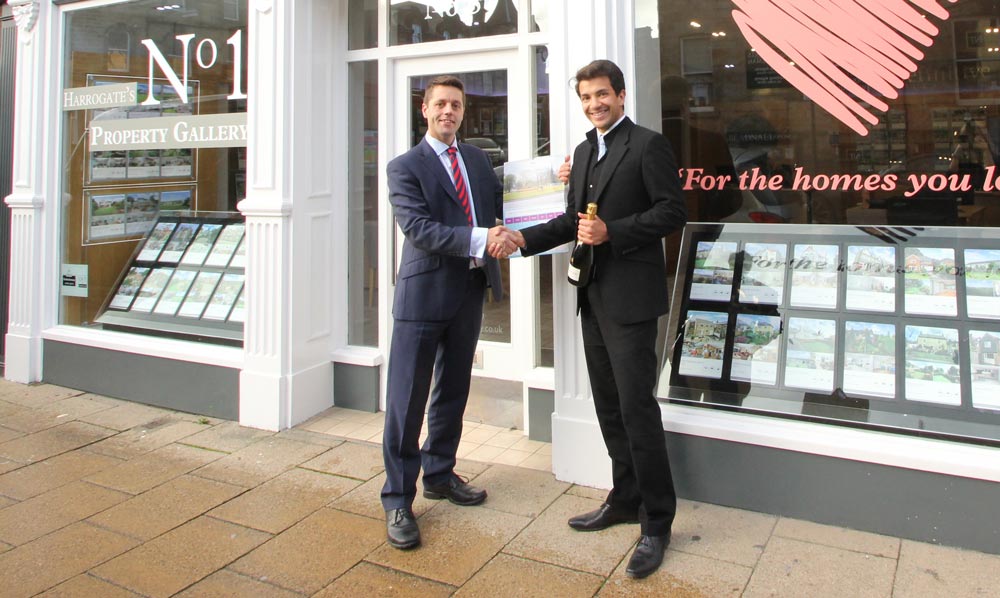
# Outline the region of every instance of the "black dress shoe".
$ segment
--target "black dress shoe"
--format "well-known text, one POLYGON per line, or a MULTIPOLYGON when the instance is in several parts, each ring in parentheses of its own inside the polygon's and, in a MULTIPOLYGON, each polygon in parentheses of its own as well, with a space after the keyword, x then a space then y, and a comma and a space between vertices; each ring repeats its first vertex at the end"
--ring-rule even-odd
POLYGON ((386 510, 387 532, 388 543, 394 547, 403 550, 413 548, 420 544, 420 532, 412 512, 410 508, 399 508, 399 509, 386 510))
POLYGON ((658 569, 663 560, 665 551, 670 542, 670 535, 652 536, 642 535, 634 552, 628 563, 626 572, 629 577, 639 579, 647 577, 658 569))
POLYGON ((485 501, 487 494, 485 490, 474 487, 470 485, 460 477, 454 475, 446 482, 439 485, 429 485, 425 484, 423 494, 425 498, 436 500, 447 499, 454 504, 464 506, 471 506, 480 504, 485 501))
POLYGON ((573 517, 568 520, 568 525, 574 529, 580 531, 596 531, 608 528, 614 525, 628 523, 638 523, 637 515, 633 513, 623 513, 613 510, 612 506, 607 503, 603 503, 598 509, 584 514, 573 517))

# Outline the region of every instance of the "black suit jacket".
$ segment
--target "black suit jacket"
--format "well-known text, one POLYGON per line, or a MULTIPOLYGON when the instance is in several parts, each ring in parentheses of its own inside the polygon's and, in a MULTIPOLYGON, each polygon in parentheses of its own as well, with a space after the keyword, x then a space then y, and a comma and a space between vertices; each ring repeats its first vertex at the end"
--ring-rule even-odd
MULTIPOLYGON (((468 283, 470 258, 468 254, 472 231, 458 197, 453 180, 429 144, 424 140, 388 164, 389 198, 397 221, 405 237, 395 290, 393 316, 399 320, 447 321, 457 312, 465 296, 468 283)), ((459 148, 466 166, 478 226, 486 228, 494 227, 496 219, 502 218, 502 189, 487 155, 475 146, 459 143, 459 148)), ((495 300, 501 299, 503 293, 500 269, 497 261, 486 253, 484 269, 495 300)))
MULTIPOLYGON (((668 293, 663 238, 686 223, 686 210, 676 162, 669 142, 660 134, 635 124, 627 117, 618 126, 600 170, 600 179, 595 181, 598 215, 607 225, 610 241, 595 249, 595 277, 590 283, 601 297, 613 320, 620 324, 629 324, 654 319, 668 311, 668 293)), ((575 150, 569 185, 566 212, 548 222, 521 230, 527 246, 521 253, 532 255, 576 239, 578 213, 584 213, 587 200, 587 176, 591 159, 596 160, 596 130, 591 130, 575 150)))

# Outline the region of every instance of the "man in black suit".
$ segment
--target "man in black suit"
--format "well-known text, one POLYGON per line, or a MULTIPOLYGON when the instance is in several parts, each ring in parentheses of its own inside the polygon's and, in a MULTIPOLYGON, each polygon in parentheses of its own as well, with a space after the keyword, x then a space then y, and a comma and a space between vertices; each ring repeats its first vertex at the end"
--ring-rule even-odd
POLYGON ((383 447, 386 476, 380 499, 386 512, 388 542, 401 550, 420 545, 420 533, 411 508, 415 496, 417 475, 422 467, 425 498, 445 499, 460 505, 478 505, 486 499, 486 491, 472 486, 455 474, 456 453, 461 437, 463 416, 468 398, 473 358, 480 331, 486 288, 490 288, 497 301, 502 297, 501 273, 496 258, 516 249, 507 230, 494 224, 502 215, 502 189, 486 154, 479 148, 456 141, 466 107, 463 82, 449 75, 433 79, 426 87, 422 111, 429 127, 425 138, 411 150, 391 161, 387 169, 390 203, 405 238, 393 304, 394 323, 388 365, 388 380, 383 447), (428 436, 421 448, 418 441, 433 372, 435 383, 427 412, 428 436), (488 244, 493 255, 485 253, 488 244))
POLYGON ((585 354, 598 419, 612 463, 613 488, 599 509, 570 519, 569 526, 581 531, 596 531, 616 524, 640 521, 642 534, 626 570, 631 577, 642 578, 659 568, 669 541, 676 502, 659 407, 653 394, 657 370, 655 347, 658 317, 668 312, 668 296, 663 237, 686 224, 686 211, 674 156, 668 141, 658 133, 635 124, 624 115, 625 94, 622 70, 610 61, 598 59, 576 73, 576 89, 585 114, 595 127, 576 149, 571 169, 567 159, 559 174, 569 182, 567 212, 543 224, 521 230, 517 241, 524 255, 533 255, 572 240, 594 246, 594 268, 589 285, 577 291, 585 354), (596 219, 584 219, 586 203, 598 203, 596 219))

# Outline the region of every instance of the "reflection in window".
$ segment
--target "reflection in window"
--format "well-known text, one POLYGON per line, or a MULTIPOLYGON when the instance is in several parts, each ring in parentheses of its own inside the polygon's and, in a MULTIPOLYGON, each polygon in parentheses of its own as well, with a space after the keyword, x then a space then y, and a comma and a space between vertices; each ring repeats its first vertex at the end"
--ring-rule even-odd
POLYGON ((377 0, 350 0, 348 4, 348 25, 349 46, 350 50, 373 48, 377 46, 377 22, 378 4, 377 0))
POLYGON ((883 92, 872 92, 887 105, 887 110, 871 109, 878 122, 866 123, 861 133, 805 95, 778 72, 784 68, 753 48, 734 21, 732 3, 635 1, 637 80, 659 80, 658 93, 637 89, 637 115, 642 124, 663 130, 675 148, 681 168, 698 169, 698 179, 686 179, 690 220, 726 222, 917 224, 908 220, 926 217, 906 196, 913 193, 939 205, 938 222, 992 226, 1000 225, 1000 211, 986 209, 985 204, 996 201, 997 193, 988 176, 1000 153, 1000 33, 993 0, 971 0, 949 7, 950 19, 926 16, 940 31, 913 72, 901 87, 897 99, 883 92), (933 175, 953 176, 956 182, 935 190, 918 182, 933 175), (960 189, 964 179, 972 188, 960 189))
POLYGON ((378 263, 378 115, 377 111, 378 91, 377 61, 354 62, 349 65, 349 113, 361 117, 350 119, 348 151, 349 215, 349 282, 348 301, 349 321, 348 342, 353 345, 366 346, 378 346, 378 305, 379 279, 377 275, 378 263))

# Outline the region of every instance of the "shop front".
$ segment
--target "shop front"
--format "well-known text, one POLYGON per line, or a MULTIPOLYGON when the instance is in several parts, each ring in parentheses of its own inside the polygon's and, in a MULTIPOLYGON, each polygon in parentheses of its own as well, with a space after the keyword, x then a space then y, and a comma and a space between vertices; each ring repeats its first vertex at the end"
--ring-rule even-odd
MULTIPOLYGON (((374 411, 384 408, 385 364, 392 324, 390 308, 401 238, 388 205, 385 165, 424 135, 419 103, 426 80, 440 73, 459 74, 467 86, 467 110, 460 137, 485 149, 500 176, 508 163, 569 154, 589 127, 569 82, 577 68, 595 58, 611 58, 627 73, 626 113, 669 138, 677 154, 691 225, 665 242, 674 296, 662 329, 661 409, 678 488, 686 497, 1000 553, 1000 530, 988 513, 998 497, 1000 289, 1000 172, 1000 30, 992 1, 832 4, 820 15, 790 2, 757 3, 666 0, 275 1, 271 0, 10 0, 18 34, 11 235, 11 296, 5 376, 21 383, 46 382, 280 430, 334 405, 374 411)), ((473 375, 484 385, 512 383, 520 387, 519 428, 532 438, 553 441, 553 472, 562 480, 608 487, 610 470, 590 397, 572 287, 565 282, 566 254, 503 262, 506 296, 487 304, 473 375)))

